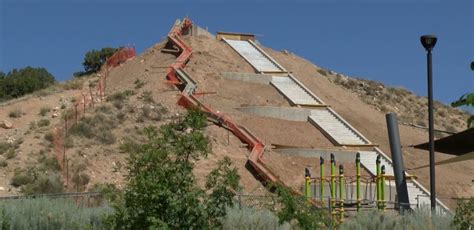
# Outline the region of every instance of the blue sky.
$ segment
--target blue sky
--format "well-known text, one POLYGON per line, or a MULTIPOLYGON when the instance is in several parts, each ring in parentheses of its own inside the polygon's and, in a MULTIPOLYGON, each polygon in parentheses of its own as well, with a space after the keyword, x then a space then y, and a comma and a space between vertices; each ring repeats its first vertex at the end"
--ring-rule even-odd
POLYGON ((446 103, 458 98, 463 93, 474 90, 474 73, 469 69, 470 62, 474 60, 474 4, 472 0, 442 1, 375 0, 367 1, 307 1, 303 0, 289 1, 216 1, 208 1, 95 0, 72 0, 68 1, 50 0, 0 0, 0 70, 6 72, 13 68, 20 68, 28 65, 45 67, 59 80, 69 79, 74 72, 82 69, 81 63, 85 52, 93 48, 134 44, 140 53, 165 37, 175 19, 188 15, 200 26, 209 28, 210 32, 221 31, 248 32, 257 34, 261 43, 277 50, 286 49, 308 59, 317 65, 348 75, 380 81, 392 86, 401 86, 421 95, 426 95, 426 56, 419 40, 419 35, 431 33, 440 37, 434 51, 434 98, 446 103))

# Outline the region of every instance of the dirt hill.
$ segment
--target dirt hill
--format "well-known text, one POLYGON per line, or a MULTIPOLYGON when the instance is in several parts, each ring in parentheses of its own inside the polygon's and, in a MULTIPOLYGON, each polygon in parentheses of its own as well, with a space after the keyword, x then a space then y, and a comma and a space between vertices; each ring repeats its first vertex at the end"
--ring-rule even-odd
MULTIPOLYGON (((69 160, 69 183, 67 189, 71 191, 92 189, 98 183, 115 183, 120 189, 124 184, 126 156, 119 147, 129 139, 142 140, 141 130, 150 125, 158 126, 174 119, 186 110, 176 105, 179 92, 165 81, 166 70, 176 57, 159 51, 166 43, 160 42, 133 59, 111 70, 108 77, 106 90, 107 100, 96 104, 94 108, 88 108, 80 127, 70 131, 66 153, 69 160)), ((269 167, 286 183, 299 189, 304 180, 303 173, 304 167, 318 164, 319 159, 279 154, 268 147, 273 144, 332 150, 339 150, 318 130, 308 123, 260 117, 241 112, 237 108, 250 105, 266 105, 290 107, 289 102, 271 86, 226 79, 221 76, 223 72, 254 73, 254 69, 226 44, 209 36, 186 36, 185 41, 193 48, 193 55, 185 69, 197 82, 202 101, 248 128, 256 135, 264 140, 267 146, 264 159, 269 167)), ((421 125, 424 114, 418 115, 410 104, 423 105, 422 99, 404 90, 392 90, 376 83, 348 78, 322 70, 306 60, 287 52, 280 52, 265 48, 267 52, 318 96, 326 102, 352 125, 373 142, 379 144, 382 150, 389 154, 389 147, 384 112, 394 110, 404 121, 421 125)), ((53 157, 49 135, 52 127, 61 122, 61 112, 70 105, 71 97, 80 94, 80 90, 63 90, 41 97, 28 97, 2 105, 0 112, 0 120, 6 119, 14 122, 14 129, 0 129, 0 136, 14 152, 13 157, 0 156, 0 162, 6 162, 0 175, 0 195, 20 193, 20 187, 11 186, 12 179, 21 175, 28 178, 28 171, 55 172, 55 166, 49 167, 48 158, 53 157), (59 117, 51 118, 52 110, 43 117, 39 114, 42 107, 58 108, 59 117), (26 114, 16 118, 9 117, 9 113, 17 108, 26 114), (38 128, 39 120, 49 120, 51 124, 38 128)), ((213 154, 196 164, 196 173, 200 179, 211 170, 217 161, 228 155, 237 167, 242 178, 241 183, 245 193, 262 194, 267 191, 246 167, 248 151, 237 138, 224 129, 210 124, 206 131, 211 140, 213 154)), ((437 167, 438 196, 453 208, 451 197, 473 196, 474 192, 471 175, 465 173, 473 171, 473 166, 468 161, 437 167)), ((456 109, 438 105, 437 116, 437 128, 458 131, 465 125, 465 114, 456 109)), ((403 146, 427 141, 427 131, 401 125, 400 129, 403 146)), ((405 166, 411 168, 425 164, 429 161, 427 152, 404 147, 405 166)), ((410 171, 428 188, 428 168, 410 171)), ((97 76, 87 76, 78 81, 84 92, 90 83, 97 81, 97 76)), ((437 160, 448 159, 448 155, 437 153, 437 160)), ((345 167, 350 171, 352 164, 345 167)))

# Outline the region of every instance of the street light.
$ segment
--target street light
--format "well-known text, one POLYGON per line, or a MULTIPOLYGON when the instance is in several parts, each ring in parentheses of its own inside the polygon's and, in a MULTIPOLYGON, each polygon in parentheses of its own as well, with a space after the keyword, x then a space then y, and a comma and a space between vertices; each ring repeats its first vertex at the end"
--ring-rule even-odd
POLYGON ((433 121, 434 123, 433 114, 433 101, 432 78, 432 50, 435 45, 437 41, 437 37, 433 35, 424 35, 419 38, 421 42, 427 53, 427 64, 428 86, 428 105, 429 127, 429 151, 430 173, 430 193, 431 191, 430 197, 431 209, 435 211, 436 205, 436 198, 435 177, 435 162, 434 157, 435 159, 434 152, 435 148, 434 143, 434 130, 433 121))

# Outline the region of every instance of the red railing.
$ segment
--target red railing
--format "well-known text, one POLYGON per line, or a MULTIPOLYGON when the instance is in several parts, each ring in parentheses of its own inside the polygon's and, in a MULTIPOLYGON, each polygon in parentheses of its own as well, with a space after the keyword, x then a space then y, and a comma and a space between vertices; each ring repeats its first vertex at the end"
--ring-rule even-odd
MULTIPOLYGON (((254 135, 246 128, 238 125, 227 116, 216 112, 214 110, 200 102, 194 95, 188 95, 184 92, 181 92, 181 96, 178 101, 178 104, 186 108, 200 109, 212 120, 219 125, 226 128, 230 131, 243 142, 246 143, 248 148, 251 152, 248 159, 250 164, 258 174, 262 178, 267 182, 282 185, 290 189, 293 194, 302 195, 299 191, 292 189, 287 186, 268 168, 263 160, 264 146, 263 141, 254 135)), ((173 26, 168 36, 169 41, 177 48, 181 51, 181 52, 175 62, 171 65, 167 75, 167 79, 176 85, 181 84, 186 84, 186 82, 181 82, 176 76, 177 69, 183 68, 192 54, 192 50, 182 39, 181 35, 185 33, 192 26, 192 22, 187 18, 185 18, 182 23, 173 26)), ((318 205, 315 201, 311 200, 314 205, 318 205)))

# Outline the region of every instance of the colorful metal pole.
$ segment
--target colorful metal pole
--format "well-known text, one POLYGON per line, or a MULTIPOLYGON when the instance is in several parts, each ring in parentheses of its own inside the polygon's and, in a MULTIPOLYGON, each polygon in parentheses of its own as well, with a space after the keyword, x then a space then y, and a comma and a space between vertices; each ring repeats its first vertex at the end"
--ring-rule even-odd
POLYGON ((331 154, 331 195, 331 205, 333 224, 337 223, 336 222, 336 183, 335 179, 336 175, 335 174, 335 170, 336 164, 334 154, 331 154))
POLYGON ((344 174, 344 170, 343 165, 340 165, 339 168, 339 198, 340 196, 339 203, 339 207, 340 217, 339 221, 341 224, 344 220, 344 203, 345 189, 344 174))
POLYGON ((322 157, 320 157, 320 199, 322 207, 324 208, 324 176, 324 158, 322 157))
POLYGON ((360 211, 361 205, 361 198, 360 181, 361 177, 360 164, 360 153, 357 153, 356 156, 356 191, 357 207, 357 211, 360 211))
POLYGON ((310 178, 311 176, 308 168, 305 168, 305 197, 308 199, 312 198, 310 196, 310 178))
POLYGON ((385 165, 382 165, 381 168, 381 179, 380 183, 381 193, 381 210, 385 211, 385 165))
POLYGON ((380 159, 380 155, 378 155, 376 161, 376 200, 377 198, 376 202, 377 208, 380 209, 380 198, 381 193, 380 188, 380 170, 381 172, 380 165, 381 161, 380 159))

